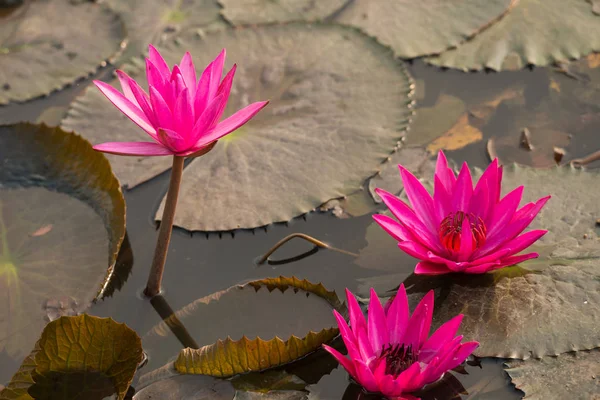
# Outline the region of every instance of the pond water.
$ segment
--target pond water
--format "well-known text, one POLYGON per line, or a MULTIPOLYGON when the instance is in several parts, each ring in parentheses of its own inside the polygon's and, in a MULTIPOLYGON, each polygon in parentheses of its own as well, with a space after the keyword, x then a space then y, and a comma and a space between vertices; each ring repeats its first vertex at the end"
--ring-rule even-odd
MULTIPOLYGON (((164 174, 125 192, 128 242, 121 251, 120 264, 132 264, 131 272, 121 290, 93 305, 87 312, 93 315, 110 317, 131 327, 142 337, 148 362, 138 373, 136 378, 173 360, 187 339, 185 334, 178 337, 167 328, 158 326, 164 316, 208 295, 254 279, 284 275, 320 282, 329 289, 341 293, 347 288, 362 295, 372 278, 387 282, 388 290, 394 290, 401 282, 398 276, 411 274, 416 261, 400 252, 394 260, 371 259, 372 266, 359 265, 352 253, 358 253, 368 245, 367 230, 372 223, 371 213, 353 218, 339 218, 328 212, 312 212, 283 224, 270 225, 265 228, 208 234, 174 229, 163 282, 163 301, 154 305, 142 296, 152 258, 157 232, 154 215, 167 188, 169 173, 164 174), (274 259, 290 261, 257 265, 256 260, 282 238, 293 233, 302 233, 312 236, 348 253, 320 250, 303 257, 295 257, 313 250, 313 246, 298 239, 291 241, 273 255, 274 259)), ((596 150, 600 143, 596 134, 600 126, 599 112, 594 104, 576 101, 577 94, 586 90, 586 82, 549 68, 497 73, 465 73, 434 68, 417 61, 408 67, 416 83, 417 112, 426 109, 443 119, 445 112, 453 122, 452 101, 463 103, 461 110, 471 110, 469 124, 483 135, 453 140, 466 142, 445 154, 457 164, 467 161, 472 166, 485 167, 489 162, 489 151, 495 152, 504 161, 540 166, 551 166, 555 156, 554 146, 566 149, 568 159, 583 157, 596 150), (528 152, 519 147, 522 127, 531 131, 534 150, 528 152), (550 123, 556 127, 543 139, 540 133, 550 123), (560 107, 565 113, 557 116, 553 107, 560 107), (548 100, 560 94, 560 101, 548 100)), ((292 292, 276 296, 276 300, 259 292, 259 296, 238 298, 203 311, 202 319, 186 327, 197 345, 202 346, 229 335, 233 338, 275 335, 286 337, 292 334, 303 336, 306 332, 335 324, 330 311, 320 306, 318 298, 310 298, 299 308, 292 292), (251 306, 254 300, 269 307, 258 310, 251 306)), ((499 359, 471 360, 462 371, 452 373, 465 390, 456 389, 456 384, 451 382, 425 395, 423 399, 519 399, 523 395, 511 385, 499 359)), ((346 373, 326 354, 320 351, 282 369, 296 375, 309 384, 310 399, 365 399, 349 381, 346 373)), ((57 121, 69 103, 85 89, 91 80, 85 80, 46 98, 0 107, 0 124, 36 120, 42 115, 45 121, 57 121)), ((0 353, 0 383, 7 383, 21 362, 0 353)), ((407 136, 406 146, 422 146, 430 142, 414 126, 407 136)), ((106 67, 96 77, 107 77, 113 71, 106 67)))

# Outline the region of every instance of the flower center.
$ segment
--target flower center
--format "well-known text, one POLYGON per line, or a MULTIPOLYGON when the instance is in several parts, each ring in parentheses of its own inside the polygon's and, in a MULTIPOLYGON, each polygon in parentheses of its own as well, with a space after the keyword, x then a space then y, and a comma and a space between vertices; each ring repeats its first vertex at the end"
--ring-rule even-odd
POLYGON ((439 236, 442 244, 446 249, 457 253, 460 249, 463 220, 468 219, 473 241, 473 248, 479 248, 484 244, 487 232, 486 227, 482 219, 472 213, 465 213, 461 211, 456 212, 452 212, 442 220, 439 230, 439 236))
POLYGON ((412 352, 412 346, 406 346, 403 344, 391 344, 386 347, 383 347, 379 357, 380 360, 385 360, 386 368, 385 373, 391 375, 395 378, 417 361, 417 354, 412 352))

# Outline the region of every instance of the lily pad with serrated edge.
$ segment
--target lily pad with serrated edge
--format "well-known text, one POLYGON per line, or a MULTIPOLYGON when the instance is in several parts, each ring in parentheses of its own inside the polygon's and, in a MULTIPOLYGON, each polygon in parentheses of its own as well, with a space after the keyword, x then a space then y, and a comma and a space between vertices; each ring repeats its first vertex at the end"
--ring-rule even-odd
MULTIPOLYGON (((357 191, 366 179, 376 173, 404 135, 411 113, 412 81, 402 63, 393 59, 387 49, 352 29, 323 25, 288 24, 222 31, 202 38, 192 35, 179 37, 179 44, 161 50, 168 60, 176 60, 184 48, 202 57, 200 64, 206 63, 222 48, 228 48, 228 63, 236 62, 238 67, 226 115, 254 101, 269 99, 271 103, 245 126, 221 140, 210 153, 193 161, 184 172, 175 225, 189 230, 218 231, 258 227, 277 222, 284 222, 310 211, 333 198, 339 198, 357 191)), ((161 215, 164 201, 156 215, 157 220, 161 215)))
POLYGON ((121 43, 125 35, 122 22, 118 16, 103 6, 90 2, 80 2, 76 4, 68 0, 55 0, 51 1, 29 1, 2 19, 0 26, 0 104, 6 104, 10 101, 24 101, 51 93, 95 72, 101 65, 115 57, 121 49, 121 43))
MULTIPOLYGON (((188 348, 181 351, 174 365, 177 371, 184 374, 203 374, 221 378, 254 371, 260 371, 292 362, 318 349, 322 344, 331 340, 339 333, 336 327, 322 328, 323 322, 334 325, 331 307, 344 313, 345 307, 334 292, 329 291, 321 284, 315 284, 293 277, 278 277, 261 279, 227 289, 197 300, 176 312, 172 318, 176 318, 184 325, 200 346, 206 343, 216 342, 197 349, 188 348), (206 321, 216 317, 220 318, 218 324, 207 326, 206 321), (309 333, 302 337, 298 337, 298 331, 309 333), (260 337, 273 337, 266 341, 260 337), (226 340, 219 339, 228 334, 226 340), (272 321, 278 321, 275 327, 272 321), (323 307, 323 300, 328 307, 323 307)), ((144 338, 150 351, 160 337, 168 336, 168 320, 156 326, 144 338)))
POLYGON ((600 16, 593 13, 591 3, 585 0, 519 0, 503 18, 473 38, 454 49, 445 52, 437 56, 426 59, 428 63, 439 66, 459 69, 464 71, 488 69, 499 70, 518 70, 528 65, 545 66, 580 58, 600 49, 600 16))
MULTIPOLYGON (((403 137, 411 115, 412 81, 404 65, 393 59, 387 49, 352 29, 321 25, 288 24, 221 31, 200 37, 192 33, 180 36, 177 42, 160 50, 170 64, 178 62, 186 49, 193 53, 197 67, 205 65, 223 48, 227 48, 229 63, 237 62, 238 67, 225 116, 253 101, 270 99, 271 103, 246 125, 221 140, 210 153, 191 162, 184 173, 175 224, 189 230, 215 231, 257 227, 288 220, 312 210, 333 198, 339 198, 357 191, 367 178, 380 170, 383 162, 403 137), (240 204, 239 198, 249 199, 240 204)), ((126 118, 95 89, 91 87, 83 97, 75 101, 62 126, 68 130, 74 130, 95 144, 106 141, 145 140, 146 134, 126 118)), ((122 184, 132 187, 168 169, 171 161, 168 157, 151 157, 147 158, 108 156, 122 184)), ((145 86, 143 70, 138 63, 125 69, 145 86)))
POLYGON ((526 359, 560 354, 564 352, 591 349, 600 346, 600 333, 597 328, 600 323, 600 268, 598 260, 578 260, 567 264, 546 260, 546 267, 541 270, 530 271, 526 262, 520 266, 506 267, 495 272, 476 276, 455 274, 436 277, 412 275, 404 282, 410 293, 410 302, 416 304, 428 290, 432 289, 436 292, 433 330, 459 313, 465 315, 459 332, 468 340, 478 340, 481 346, 474 352, 475 356, 526 359))
POLYGON ((0 126, 0 158, 3 162, 0 175, 0 303, 4 305, 0 310, 0 347, 16 358, 24 356, 31 348, 49 317, 82 312, 95 299, 102 296, 113 277, 115 261, 125 233, 125 205, 119 183, 113 174, 105 157, 93 150, 90 144, 77 135, 65 132, 58 128, 23 123, 23 124, 0 126))
POLYGON ((474 0, 424 0, 417 2, 406 0, 355 0, 338 15, 334 21, 357 27, 384 44, 390 46, 398 57, 413 58, 425 55, 438 54, 475 36, 509 12, 511 6, 516 0, 490 0, 486 1, 474 0))
MULTIPOLYGON (((404 283, 413 292, 412 301, 416 303, 430 289, 436 289, 434 325, 438 326, 460 312, 466 315, 461 327, 466 340, 478 340, 481 344, 475 355, 523 359, 558 354, 569 351, 589 349, 600 346, 600 334, 597 328, 600 323, 600 242, 595 221, 600 211, 597 174, 568 167, 543 170, 514 166, 506 166, 503 175, 503 190, 504 194, 521 184, 525 186, 522 204, 536 200, 548 194, 553 196, 530 226, 530 229, 548 229, 548 233, 528 251, 539 251, 540 258, 523 263, 521 267, 511 267, 479 276, 453 274, 436 277, 411 275, 404 283)), ((397 247, 393 239, 381 238, 388 241, 389 245, 374 243, 380 257, 371 262, 390 267, 396 265, 400 274, 409 261, 404 261, 406 256, 397 247), (396 263, 393 254, 398 254, 396 263)), ((357 263, 366 260, 363 249, 357 263)), ((385 290, 391 289, 392 284, 388 284, 385 290)), ((480 171, 474 173, 475 178, 480 175, 480 171)), ((413 260, 411 268, 417 263, 413 260)))
POLYGON ((235 25, 270 23, 274 22, 305 21, 309 22, 322 20, 338 11, 350 1, 346 0, 330 0, 324 1, 302 0, 279 0, 275 1, 269 0, 218 0, 223 7, 221 12, 226 19, 235 25))
POLYGON ((62 317, 49 323, 44 329, 39 340, 5 389, 0 392, 0 400, 31 400, 40 398, 60 394, 60 398, 71 399, 77 398, 100 399, 116 393, 119 400, 123 400, 138 366, 143 358, 141 341, 137 334, 124 324, 120 324, 109 318, 100 318, 83 314, 76 317, 62 317))
POLYGON ((156 45, 172 37, 181 31, 192 27, 197 30, 202 29, 211 29, 227 25, 220 17, 220 8, 216 0, 105 0, 103 1, 119 14, 123 20, 127 29, 128 43, 125 56, 137 56, 147 51, 147 47, 149 43, 156 45))
POLYGON ((554 398, 558 399, 587 400, 596 398, 600 392, 600 349, 562 354, 556 357, 545 357, 539 360, 515 361, 508 361, 506 370, 516 388, 525 393, 524 399, 537 400, 544 400, 554 398))

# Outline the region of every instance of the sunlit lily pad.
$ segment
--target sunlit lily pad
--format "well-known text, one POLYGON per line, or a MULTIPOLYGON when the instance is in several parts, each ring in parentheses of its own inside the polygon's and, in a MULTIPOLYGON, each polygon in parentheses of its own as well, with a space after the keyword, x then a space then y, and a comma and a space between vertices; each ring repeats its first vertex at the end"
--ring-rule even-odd
POLYGON ((81 312, 97 297, 101 297, 113 272, 113 268, 125 231, 125 206, 119 183, 114 176, 106 159, 92 149, 90 144, 76 135, 42 125, 19 124, 0 127, 0 158, 3 162, 0 174, 0 304, 0 348, 15 358, 23 357, 32 347, 47 321, 62 315, 73 315, 81 312))
POLYGON ((593 13, 590 2, 582 0, 521 0, 516 2, 510 11, 506 16, 456 49, 446 51, 438 56, 426 60, 435 65, 466 70, 480 70, 486 68, 497 70, 517 70, 529 65, 544 66, 579 58, 600 49, 600 16, 593 13))
POLYGON ((146 51, 149 43, 156 45, 166 40, 181 31, 192 27, 195 29, 216 27, 226 25, 220 18, 220 8, 216 0, 105 0, 103 1, 119 14, 125 23, 127 30, 128 43, 126 53, 131 56, 136 56, 146 51))
POLYGON ((479 340, 480 346, 474 354, 482 357, 486 356, 523 359, 560 354, 564 352, 591 349, 600 346, 600 333, 597 328, 600 323, 600 268, 597 260, 578 260, 574 262, 550 263, 541 271, 527 271, 528 264, 518 267, 509 267, 480 276, 449 275, 435 278, 424 276, 412 276, 403 283, 411 286, 410 291, 419 293, 410 301, 420 299, 425 292, 431 289, 436 289, 436 309, 434 313, 434 325, 438 326, 460 312, 465 315, 460 329, 466 340, 479 340))
POLYGON ((522 203, 531 202, 551 193, 551 199, 529 227, 533 229, 545 229, 549 232, 539 240, 532 249, 541 251, 543 257, 573 259, 595 257, 600 257, 600 229, 595 221, 600 217, 600 186, 598 182, 600 176, 595 172, 580 170, 569 167, 559 167, 548 169, 537 169, 514 166, 505 166, 503 176, 503 195, 521 184, 525 186, 522 203))
POLYGON ((337 22, 358 27, 381 42, 391 47, 397 56, 405 58, 413 58, 425 55, 436 54, 455 46, 474 36, 508 12, 512 2, 511 0, 490 0, 486 1, 472 0, 429 0, 416 2, 408 0, 355 0, 336 18, 337 22))
MULTIPOLYGON (((258 227, 272 223, 286 221, 312 210, 330 199, 342 197, 358 190, 367 178, 377 172, 403 136, 409 118, 412 91, 411 80, 402 64, 392 59, 388 50, 356 31, 334 26, 293 24, 249 29, 229 30, 203 38, 188 36, 180 38, 180 45, 207 59, 223 47, 227 48, 229 61, 239 63, 227 113, 260 99, 270 99, 272 103, 243 128, 225 138, 208 154, 193 161, 185 170, 175 224, 189 230, 211 231, 258 227)), ((180 47, 166 48, 163 53, 172 60, 181 54, 180 47)), ((157 220, 162 214, 162 205, 157 214, 157 220)))
POLYGON ((114 57, 120 50, 125 34, 121 21, 116 14, 93 2, 75 2, 67 0, 55 0, 51 1, 29 1, 2 19, 0 26, 0 104, 5 104, 11 101, 25 101, 35 97, 46 95, 96 71, 99 66, 114 57))
POLYGON ((218 0, 223 7, 222 14, 229 21, 235 25, 268 23, 272 22, 307 21, 315 21, 322 20, 336 12, 346 4, 349 0, 330 0, 324 1, 302 0, 279 0, 275 1, 269 0, 218 0))
POLYGON ((508 362, 506 371, 517 388, 525 393, 524 399, 538 400, 553 399, 588 400, 597 398, 600 391, 600 351, 596 349, 588 352, 579 352, 562 354, 557 357, 545 357, 539 360, 513 361, 508 362))
POLYGON ((62 317, 48 324, 34 348, 6 388, 0 392, 0 400, 67 399, 102 399, 116 393, 119 400, 123 400, 132 380, 138 365, 143 359, 141 341, 137 334, 125 325, 117 323, 111 319, 84 315, 76 317, 62 317))
MULTIPOLYGON (((279 277, 263 279, 232 287, 197 300, 176 312, 172 318, 177 318, 201 347, 197 349, 188 348, 180 351, 174 366, 178 372, 185 374, 198 374, 225 377, 248 372, 264 370, 294 361, 319 348, 338 334, 331 311, 332 307, 342 311, 342 305, 334 292, 327 291, 321 284, 316 285, 296 278, 279 277), (219 321, 208 325, 206 321, 219 321)), ((150 352, 153 346, 160 345, 162 352, 169 344, 159 338, 170 334, 168 320, 156 326, 144 339, 150 352)))
MULTIPOLYGON (((402 138, 411 113, 411 80, 404 65, 392 58, 389 50, 356 31, 336 26, 290 24, 221 31, 203 36, 192 33, 180 35, 177 42, 160 50, 169 63, 179 62, 184 51, 188 50, 194 55, 196 66, 206 65, 223 48, 227 49, 228 63, 237 63, 238 67, 226 115, 254 101, 270 99, 271 103, 245 126, 220 141, 210 153, 194 160, 186 167, 174 224, 189 230, 217 231, 259 227, 275 222, 287 221, 312 210, 333 198, 339 198, 359 190, 364 181, 378 171, 402 138)), ((95 144, 105 141, 144 140, 145 133, 128 120, 93 87, 83 97, 75 102, 62 126, 74 130, 95 144)), ((167 169, 171 160, 167 157, 144 158, 112 156, 110 161, 122 183, 132 187, 167 169)), ((132 66, 127 70, 145 85, 143 75, 132 70, 140 66, 132 66)), ((157 219, 163 214, 159 209, 157 219)))
MULTIPOLYGON (((595 222, 600 214, 598 174, 567 168, 540 170, 523 167, 510 166, 505 168, 503 176, 503 193, 521 185, 525 186, 523 203, 533 201, 551 193, 552 198, 531 225, 530 229, 549 229, 548 233, 531 249, 540 252, 540 258, 523 264, 522 268, 512 267, 481 276, 447 275, 439 277, 411 276, 404 282, 414 293, 414 301, 419 300, 428 289, 436 289, 436 310, 433 321, 438 325, 459 313, 466 314, 461 329, 467 340, 478 340, 481 344, 475 355, 524 359, 558 354, 569 351, 590 349, 600 346, 600 333, 597 328, 600 323, 600 243, 595 222)), ((360 252, 357 262, 362 266, 397 272, 394 276, 381 277, 380 281, 371 279, 370 283, 379 284, 380 295, 390 295, 387 291, 400 284, 392 281, 402 278, 401 274, 414 267, 417 261, 404 255, 386 233, 367 232, 368 246, 360 252)))

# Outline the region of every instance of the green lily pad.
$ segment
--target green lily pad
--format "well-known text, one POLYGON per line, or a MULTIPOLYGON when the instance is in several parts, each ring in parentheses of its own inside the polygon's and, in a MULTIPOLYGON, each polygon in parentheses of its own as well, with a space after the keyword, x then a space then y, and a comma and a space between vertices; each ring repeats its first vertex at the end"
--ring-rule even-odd
POLYGON ((127 29, 128 43, 125 56, 136 56, 146 52, 149 43, 156 45, 169 39, 179 32, 190 28, 199 29, 210 29, 227 25, 220 19, 220 8, 216 0, 129 0, 125 1, 117 0, 104 0, 107 4, 121 16, 127 29))
MULTIPOLYGON (((504 168, 502 192, 506 193, 519 185, 525 186, 523 203, 534 201, 551 193, 552 198, 531 225, 530 229, 546 229, 550 231, 530 250, 539 252, 541 256, 518 267, 507 268, 480 276, 446 275, 440 277, 412 276, 403 282, 414 292, 415 301, 430 289, 436 289, 436 309, 433 322, 438 326, 460 312, 466 315, 461 327, 466 340, 478 340, 481 344, 474 354, 482 357, 525 358, 560 354, 569 351, 590 349, 600 346, 600 333, 597 328, 600 323, 600 268, 598 263, 600 244, 596 222, 600 213, 597 174, 568 167, 543 170, 516 166, 509 166, 504 168)), ((416 261, 399 250, 394 241, 381 229, 374 225, 367 230, 368 246, 361 250, 357 263, 362 266, 390 271, 395 270, 398 274, 369 279, 366 283, 388 292, 408 269, 413 269, 416 261), (377 228, 382 232, 373 231, 370 235, 368 230, 377 228)))
MULTIPOLYGON (((188 348, 181 350, 175 364, 176 371, 185 374, 199 374, 220 377, 227 377, 248 372, 264 370, 294 361, 319 348, 338 334, 337 328, 332 327, 323 329, 323 325, 335 326, 331 308, 343 311, 343 306, 335 293, 327 290, 320 284, 315 284, 295 278, 280 277, 263 279, 232 287, 197 300, 176 312, 172 318, 177 318, 201 347, 197 349, 188 348), (219 324, 205 324, 215 318, 219 318, 219 324)), ((159 344, 164 352, 165 342, 156 340, 169 335, 168 320, 156 326, 144 339, 149 349, 159 344)))
POLYGON ((556 357, 546 357, 539 360, 515 361, 508 362, 506 371, 517 388, 525 393, 524 399, 537 400, 542 400, 554 398, 558 399, 587 400, 596 398, 600 392, 600 349, 587 352, 578 352, 562 354, 556 357))
MULTIPOLYGON (((545 229, 549 231, 531 248, 540 252, 544 258, 555 259, 564 259, 595 258, 600 257, 600 229, 595 222, 600 216, 600 204, 597 200, 600 196, 600 187, 597 183, 599 178, 598 173, 569 167, 559 167, 548 169, 535 169, 513 165, 504 167, 502 186, 504 195, 519 185, 524 185, 525 189, 523 196, 522 204, 535 201, 549 194, 553 196, 529 227, 532 229, 545 229)), ((480 171, 475 174, 480 175, 480 171)))
POLYGON ((25 356, 48 321, 62 315, 73 315, 84 311, 95 298, 101 297, 115 274, 114 265, 125 231, 125 205, 118 180, 114 176, 106 159, 92 149, 91 145, 77 135, 64 132, 60 128, 25 124, 0 126, 0 158, 4 161, 0 172, 0 301, 4 306, 0 308, 0 351, 4 350, 15 359, 25 356))
POLYGON ((531 271, 527 269, 529 264, 501 269, 496 272, 477 276, 453 275, 438 277, 412 276, 404 282, 412 293, 411 302, 421 298, 429 289, 434 289, 436 294, 433 324, 437 327, 459 313, 465 314, 460 333, 468 340, 478 340, 481 346, 474 352, 476 356, 527 359, 559 354, 569 351, 585 350, 600 347, 600 333, 597 328, 600 321, 600 268, 597 260, 578 260, 568 263, 548 262, 542 271, 531 271))
POLYGON ((62 317, 48 324, 34 348, 6 388, 0 392, 0 400, 67 399, 97 400, 116 393, 119 400, 123 400, 138 366, 143 358, 141 340, 133 330, 108 318, 101 318, 85 315, 74 317, 62 317))
MULTIPOLYGON (((223 48, 227 48, 229 63, 237 62, 238 67, 226 115, 254 101, 270 99, 272 103, 247 124, 219 142, 211 152, 192 161, 185 169, 175 220, 177 226, 190 230, 217 231, 259 227, 275 222, 287 221, 312 210, 331 199, 351 194, 360 189, 366 179, 376 173, 403 137, 411 112, 412 82, 403 63, 393 59, 388 50, 358 32, 338 26, 289 24, 221 31, 202 36, 191 33, 182 34, 177 42, 159 49, 169 63, 178 62, 186 49, 194 55, 196 66, 206 65, 223 48), (240 198, 248 199, 242 207, 239 202, 240 198)), ((93 87, 76 100, 62 126, 69 130, 74 130, 92 142, 144 140, 146 134, 128 120, 93 87)), ((132 187, 169 168, 171 161, 168 157, 139 158, 135 157, 108 156, 122 184, 132 187)), ((125 69, 145 86, 144 70, 137 64, 125 69)), ((162 214, 162 209, 157 212, 157 220, 162 214)))
POLYGON ((390 46, 398 57, 413 58, 425 55, 437 54, 449 48, 454 47, 477 34, 502 17, 508 12, 513 1, 509 0, 491 0, 483 2, 476 0, 457 0, 453 1, 437 0, 429 0, 417 2, 406 0, 387 1, 383 0, 356 0, 335 18, 337 22, 357 27, 384 44, 390 46))
MULTIPOLYGON (((270 99, 271 103, 244 127, 220 141, 210 153, 193 161, 185 170, 175 222, 177 226, 190 230, 217 231, 259 227, 276 222, 284 222, 310 211, 333 198, 339 198, 359 190, 366 179, 376 173, 404 135, 411 113, 412 82, 403 64, 393 59, 387 49, 355 31, 335 26, 290 24, 223 31, 206 37, 184 36, 180 38, 181 45, 195 54, 206 56, 205 62, 221 48, 228 48, 229 61, 239 64, 227 112, 231 113, 252 101, 270 99), (240 206, 241 198, 248 199, 240 206)), ((176 46, 163 50, 167 57, 172 60, 181 53, 181 48, 176 46)), ((164 201, 156 215, 157 220, 161 218, 164 201)))
POLYGON ((496 70, 518 70, 528 65, 545 66, 580 58, 595 51, 600 51, 600 16, 593 13, 591 4, 584 0, 519 0, 506 16, 473 38, 454 49, 445 52, 437 56, 425 60, 431 64, 463 70, 481 70, 485 68, 496 70))
POLYGON ((0 25, 0 104, 5 104, 11 101, 25 101, 60 89, 96 71, 98 67, 115 57, 120 50, 125 34, 121 21, 118 16, 103 6, 90 2, 80 2, 76 4, 68 0, 28 2, 5 17, 0 25))
POLYGON ((222 14, 228 21, 235 25, 256 24, 277 22, 302 21, 320 21, 333 14, 344 6, 349 0, 333 0, 323 1, 301 0, 279 0, 275 1, 269 0, 218 0, 223 7, 222 14))

